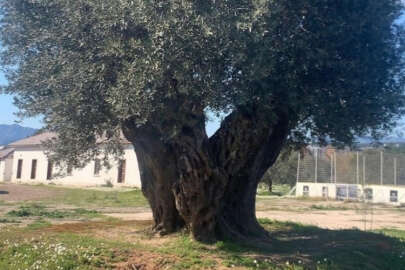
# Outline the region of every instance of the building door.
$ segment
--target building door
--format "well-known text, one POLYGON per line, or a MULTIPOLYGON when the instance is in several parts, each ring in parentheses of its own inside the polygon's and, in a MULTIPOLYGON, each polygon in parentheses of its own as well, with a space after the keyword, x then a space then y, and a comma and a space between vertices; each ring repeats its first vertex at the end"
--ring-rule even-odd
POLYGON ((126 167, 126 160, 120 160, 119 162, 118 173, 117 182, 120 183, 125 183, 125 177, 126 173, 125 175, 126 167))
POLYGON ((22 171, 23 161, 22 159, 18 159, 17 170, 16 178, 19 179, 21 179, 22 175, 22 171))
POLYGON ((53 163, 50 161, 48 161, 47 174, 47 180, 51 180, 52 179, 53 169, 53 163))

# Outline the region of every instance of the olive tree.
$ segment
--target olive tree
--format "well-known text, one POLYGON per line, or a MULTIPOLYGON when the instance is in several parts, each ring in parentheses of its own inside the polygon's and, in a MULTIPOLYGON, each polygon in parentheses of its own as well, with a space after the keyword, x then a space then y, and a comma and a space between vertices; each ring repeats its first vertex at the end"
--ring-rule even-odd
POLYGON ((49 143, 51 158, 79 167, 97 156, 119 156, 121 152, 120 140, 121 134, 133 144, 139 163, 143 193, 151 204, 156 232, 169 233, 186 226, 197 240, 208 241, 225 237, 243 240, 265 236, 266 232, 258 223, 255 216, 255 197, 257 185, 265 172, 274 163, 286 140, 299 142, 310 136, 321 142, 327 137, 337 143, 350 143, 356 134, 376 134, 381 130, 390 128, 403 111, 403 28, 396 24, 402 8, 401 0, 231 0, 0 0, 1 18, 0 40, 2 45, 1 63, 9 84, 3 87, 3 92, 16 95, 15 103, 23 117, 42 115, 47 129, 57 133, 58 137, 49 143), (207 111, 227 115, 214 135, 208 138, 205 129, 207 111))

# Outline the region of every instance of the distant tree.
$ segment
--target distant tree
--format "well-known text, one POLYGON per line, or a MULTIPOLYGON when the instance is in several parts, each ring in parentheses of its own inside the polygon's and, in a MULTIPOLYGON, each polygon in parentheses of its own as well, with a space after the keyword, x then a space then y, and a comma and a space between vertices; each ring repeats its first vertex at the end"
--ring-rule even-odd
POLYGON ((321 142, 328 138, 344 144, 351 143, 355 135, 373 134, 391 127, 404 110, 403 79, 404 66, 403 47, 403 28, 395 23, 403 7, 400 0, 277 0, 243 0, 227 1, 195 0, 12 0, 0 0, 1 18, 0 40, 2 45, 1 62, 9 83, 4 88, 5 93, 17 95, 15 103, 21 110, 21 116, 43 115, 46 128, 60 135, 50 143, 52 159, 81 166, 98 155, 116 156, 121 153, 120 132, 134 145, 141 172, 142 189, 151 206, 156 231, 167 234, 187 225, 196 239, 206 241, 227 237, 246 241, 254 237, 261 239, 267 235, 255 218, 255 198, 257 185, 265 172, 276 160, 286 140, 301 141, 309 136, 321 142), (215 134, 208 139, 205 129, 207 111, 228 114, 215 134))
POLYGON ((289 150, 290 149, 284 149, 280 154, 277 159, 275 163, 267 170, 262 179, 262 182, 268 186, 270 192, 272 192, 272 188, 273 184, 286 184, 292 187, 296 184, 297 174, 298 152, 289 150))

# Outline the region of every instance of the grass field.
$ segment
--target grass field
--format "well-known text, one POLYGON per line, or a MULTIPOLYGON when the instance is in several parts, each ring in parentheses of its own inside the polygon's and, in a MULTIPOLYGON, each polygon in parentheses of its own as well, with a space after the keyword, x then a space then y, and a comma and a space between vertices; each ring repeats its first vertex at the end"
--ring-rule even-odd
POLYGON ((104 190, 88 189, 69 188, 65 188, 49 186, 44 186, 44 188, 57 191, 61 191, 61 195, 49 198, 43 200, 44 203, 57 205, 60 204, 65 204, 77 206, 94 207, 92 206, 103 207, 147 207, 148 203, 140 190, 138 189, 126 191, 122 191, 112 190, 108 191, 104 190))
MULTIPOLYGON (((39 188, 51 190, 53 195, 33 201, 11 202, 5 201, 0 207, 0 269, 45 269, 217 269, 250 269, 295 270, 313 269, 322 270, 355 270, 359 269, 384 270, 405 270, 405 231, 390 229, 382 229, 365 232, 358 230, 331 230, 290 222, 283 222, 267 219, 260 219, 260 223, 269 231, 272 240, 266 245, 248 246, 238 243, 222 241, 212 245, 205 245, 193 241, 186 230, 176 234, 163 237, 152 235, 149 229, 152 224, 150 220, 122 220, 106 216, 104 211, 110 209, 127 211, 140 208, 147 209, 146 201, 139 190, 120 191, 114 190, 83 190, 44 186, 39 188)), ((316 202, 308 202, 308 211, 348 211, 335 206, 316 207, 316 202)))

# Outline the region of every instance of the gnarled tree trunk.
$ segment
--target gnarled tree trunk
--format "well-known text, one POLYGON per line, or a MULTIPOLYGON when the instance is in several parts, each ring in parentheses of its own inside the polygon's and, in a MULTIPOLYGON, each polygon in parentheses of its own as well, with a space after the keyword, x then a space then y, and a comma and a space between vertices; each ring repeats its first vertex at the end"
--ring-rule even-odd
POLYGON ((152 210, 154 222, 154 230, 162 235, 168 233, 174 232, 183 227, 185 223, 176 208, 174 196, 172 192, 172 187, 178 176, 176 162, 172 148, 162 141, 159 133, 151 127, 136 127, 132 122, 127 122, 123 130, 125 136, 133 144, 136 151, 140 171, 140 175, 142 187, 142 192, 147 199, 152 210))
POLYGON ((277 119, 270 123, 263 118, 260 111, 258 109, 248 112, 240 111, 230 116, 224 121, 223 126, 211 139, 211 143, 215 150, 217 162, 226 170, 228 178, 226 189, 222 201, 223 206, 221 210, 218 227, 222 237, 245 240, 249 238, 262 238, 267 236, 267 232, 258 224, 255 213, 256 192, 258 184, 267 169, 274 163, 284 144, 288 133, 288 121, 286 113, 279 113, 277 119))
POLYGON ((151 205, 154 216, 156 229, 170 232, 180 228, 183 224, 190 229, 195 239, 206 242, 224 238, 231 238, 242 240, 265 237, 267 233, 257 222, 255 214, 255 201, 257 185, 265 172, 275 161, 284 143, 288 133, 288 121, 286 113, 278 113, 276 118, 269 122, 265 112, 257 109, 249 110, 236 110, 225 119, 219 131, 209 139, 205 131, 205 118, 202 112, 179 116, 183 121, 176 122, 176 133, 169 138, 164 133, 162 129, 149 126, 138 128, 132 123, 128 122, 124 130, 124 134, 134 145, 139 161, 143 190, 151 205))

